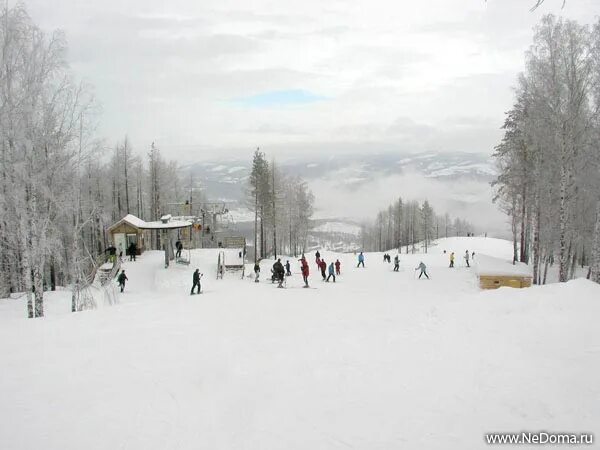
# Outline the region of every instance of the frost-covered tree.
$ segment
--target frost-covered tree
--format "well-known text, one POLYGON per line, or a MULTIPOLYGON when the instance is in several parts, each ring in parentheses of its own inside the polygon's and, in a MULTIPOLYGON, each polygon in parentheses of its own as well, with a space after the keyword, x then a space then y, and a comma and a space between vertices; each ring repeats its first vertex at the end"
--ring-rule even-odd
POLYGON ((173 163, 157 166, 158 174, 168 181, 159 186, 160 199, 152 195, 153 178, 148 175, 141 159, 133 156, 132 144, 126 139, 110 153, 105 145, 95 139, 96 107, 89 87, 75 82, 65 61, 66 42, 61 32, 46 34, 33 23, 22 3, 12 8, 4 7, 0 12, 0 164, 0 296, 23 292, 28 298, 28 317, 41 317, 44 313, 44 291, 60 285, 73 287, 73 311, 92 306, 81 293, 104 256, 104 250, 108 245, 107 227, 135 207, 142 218, 148 219, 167 206, 167 202, 181 196, 178 170, 173 163), (132 205, 132 192, 136 193, 132 205))
POLYGON ((434 237, 439 237, 440 227, 445 228, 445 233, 451 233, 455 229, 458 235, 465 235, 474 228, 464 220, 456 219, 453 226, 449 214, 439 217, 426 199, 421 206, 417 201, 404 201, 400 198, 387 208, 379 212, 372 224, 362 224, 361 229, 361 236, 362 248, 366 251, 388 251, 396 247, 400 253, 403 246, 406 252, 417 252, 417 244, 421 245, 426 253, 434 237))
POLYGON ((588 27, 549 15, 544 17, 535 31, 534 42, 526 56, 526 72, 519 77, 514 107, 507 113, 504 138, 495 153, 500 173, 495 183, 497 194, 496 198, 510 216, 513 230, 515 257, 524 262, 530 262, 531 253, 535 283, 545 283, 548 266, 556 261, 559 267, 559 280, 565 281, 572 277, 577 263, 584 265, 592 250, 595 204, 598 193, 598 151, 596 138, 598 130, 598 108, 594 103, 594 90, 597 83, 594 32, 588 27))

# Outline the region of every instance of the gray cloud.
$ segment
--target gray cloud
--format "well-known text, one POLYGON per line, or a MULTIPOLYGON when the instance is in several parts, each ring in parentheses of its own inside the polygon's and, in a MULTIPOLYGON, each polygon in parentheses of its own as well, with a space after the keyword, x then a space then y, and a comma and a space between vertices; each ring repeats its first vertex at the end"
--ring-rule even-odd
POLYGON ((28 0, 31 16, 45 29, 63 28, 69 40, 69 59, 76 74, 96 87, 96 96, 103 106, 99 130, 110 141, 128 133, 134 145, 144 147, 154 140, 176 157, 193 158, 211 151, 218 154, 249 146, 266 145, 283 154, 296 146, 312 151, 342 152, 354 148, 461 150, 489 153, 498 140, 503 114, 512 103, 512 86, 523 65, 523 53, 531 43, 532 28, 543 13, 554 12, 589 23, 600 11, 598 0, 580 0, 569 2, 564 10, 550 0, 532 14, 523 0, 454 1, 434 0, 418 4, 413 1, 361 0, 352 3, 309 0, 303 2, 259 0, 248 6, 236 0, 170 0, 106 0, 99 2, 28 0), (329 100, 288 111, 255 110, 250 114, 229 101, 233 98, 247 97, 274 90, 301 90, 325 96, 329 100))

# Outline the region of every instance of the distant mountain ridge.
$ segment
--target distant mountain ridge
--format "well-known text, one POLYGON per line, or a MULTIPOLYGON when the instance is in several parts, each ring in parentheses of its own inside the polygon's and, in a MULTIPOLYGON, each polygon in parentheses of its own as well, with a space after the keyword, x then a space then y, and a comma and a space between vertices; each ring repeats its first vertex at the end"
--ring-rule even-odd
MULTIPOLYGON (((362 155, 335 155, 320 158, 308 157, 298 157, 277 161, 280 168, 288 174, 301 176, 309 182, 329 178, 333 173, 340 182, 350 187, 379 177, 408 172, 416 172, 428 178, 444 180, 466 180, 487 183, 493 180, 496 171, 489 155, 466 153, 432 153, 422 154, 381 153, 362 155)), ((187 167, 201 180, 208 198, 230 202, 234 205, 241 205, 245 199, 248 177, 250 172, 252 155, 250 153, 247 158, 226 159, 196 163, 187 167)))

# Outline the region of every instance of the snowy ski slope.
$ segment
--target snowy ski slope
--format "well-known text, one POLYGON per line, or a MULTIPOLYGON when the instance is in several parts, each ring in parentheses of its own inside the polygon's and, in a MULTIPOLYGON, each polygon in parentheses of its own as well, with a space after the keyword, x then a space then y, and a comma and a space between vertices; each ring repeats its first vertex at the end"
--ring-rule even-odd
POLYGON ((268 281, 272 261, 263 261, 261 283, 233 275, 216 281, 217 250, 192 250, 192 265, 163 268, 161 252, 148 252, 124 267, 130 280, 118 305, 72 315, 68 290, 47 294, 47 318, 28 321, 23 299, 0 299, 0 448, 9 450, 202 449, 350 449, 379 450, 402 449, 485 449, 483 433, 531 430, 599 432, 600 416, 600 286, 584 280, 523 290, 479 291, 474 271, 463 266, 464 250, 510 259, 512 246, 507 241, 479 238, 451 238, 442 240, 425 255, 401 255, 401 271, 395 274, 379 253, 366 254, 366 269, 356 269, 356 255, 323 253, 327 264, 339 257, 343 272, 336 283, 319 281, 313 254, 309 255, 311 289, 303 289, 298 262, 291 257, 293 276, 287 280, 287 289, 278 289, 268 281), (197 266, 203 274, 203 294, 190 296, 192 273, 197 266), (421 260, 427 264, 432 280, 415 279, 415 268, 421 260), (444 250, 456 252, 457 267, 450 270, 444 250))

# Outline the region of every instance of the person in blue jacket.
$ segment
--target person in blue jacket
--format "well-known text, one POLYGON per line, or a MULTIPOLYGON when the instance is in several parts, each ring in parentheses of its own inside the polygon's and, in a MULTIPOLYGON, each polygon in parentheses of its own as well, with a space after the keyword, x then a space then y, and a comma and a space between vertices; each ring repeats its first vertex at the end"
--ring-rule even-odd
POLYGON ((329 280, 332 276, 333 278, 333 282, 337 281, 336 280, 335 271, 335 266, 333 262, 328 266, 328 276, 326 280, 326 282, 329 282, 329 280))
POLYGON ((361 253, 358 256, 358 263, 357 268, 362 264, 363 269, 364 267, 364 257, 363 252, 359 252, 361 253))

